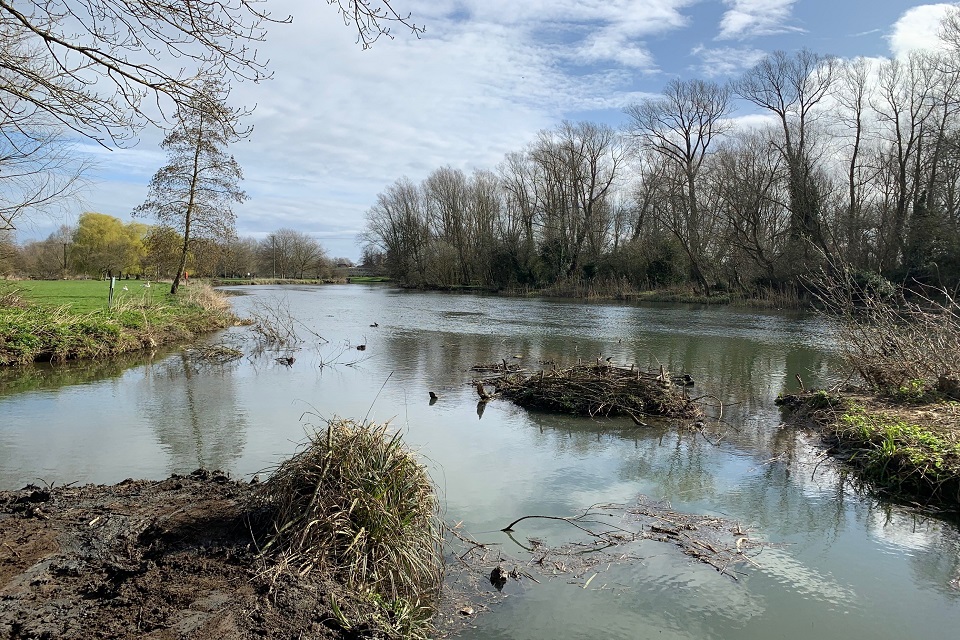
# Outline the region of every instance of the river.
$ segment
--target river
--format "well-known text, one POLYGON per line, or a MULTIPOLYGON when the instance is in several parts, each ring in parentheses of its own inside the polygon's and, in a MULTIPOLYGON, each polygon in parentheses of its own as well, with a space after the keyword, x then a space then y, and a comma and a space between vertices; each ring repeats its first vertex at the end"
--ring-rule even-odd
MULTIPOLYGON (((307 429, 334 415, 390 422, 425 459, 443 496, 445 517, 512 558, 530 557, 499 529, 524 514, 571 516, 596 503, 630 503, 640 495, 669 502, 674 511, 717 515, 741 524, 756 539, 777 543, 757 552, 735 580, 691 559, 669 544, 646 542, 631 551, 638 559, 599 568, 596 576, 561 574, 554 578, 510 583, 502 595, 484 600, 492 610, 473 619, 460 638, 686 638, 748 639, 956 637, 960 622, 960 536, 955 522, 924 516, 862 494, 833 462, 822 458, 811 435, 784 428, 775 396, 797 388, 797 374, 808 387, 837 382, 845 375, 826 322, 807 314, 682 305, 632 305, 399 291, 386 286, 238 287, 234 303, 241 316, 259 300, 290 308, 305 339, 290 367, 276 361, 273 354, 246 357, 223 367, 200 363, 173 349, 109 364, 86 363, 0 372, 0 488, 13 489, 28 483, 114 483, 129 477, 160 478, 202 467, 223 469, 240 478, 263 472, 294 451, 307 429), (532 413, 496 399, 479 412, 470 367, 505 360, 535 369, 543 362, 595 361, 597 357, 694 376, 693 394, 723 405, 723 422, 709 421, 706 435, 682 431, 669 424, 639 429, 627 420, 592 420, 532 413)), ((513 536, 561 544, 570 540, 571 528, 555 521, 527 520, 513 536)), ((250 354, 249 329, 238 328, 209 339, 234 341, 250 354)))

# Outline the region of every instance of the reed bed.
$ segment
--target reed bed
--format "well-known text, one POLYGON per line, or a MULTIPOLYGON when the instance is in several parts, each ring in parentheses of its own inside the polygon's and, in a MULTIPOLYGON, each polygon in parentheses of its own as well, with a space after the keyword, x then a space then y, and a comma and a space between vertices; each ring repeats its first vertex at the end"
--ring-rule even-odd
POLYGON ((698 417, 703 413, 699 403, 688 396, 682 386, 677 386, 664 371, 656 373, 601 363, 587 365, 580 364, 567 368, 555 368, 531 374, 507 374, 484 382, 495 386, 496 394, 512 401, 522 407, 592 417, 606 417, 627 416, 642 425, 641 416, 654 416, 689 419, 698 417))
POLYGON ((427 470, 402 443, 398 434, 389 435, 387 425, 332 418, 323 430, 314 431, 298 454, 280 464, 263 486, 261 497, 273 509, 273 527, 263 551, 270 556, 275 578, 291 572, 301 576, 317 571, 335 578, 352 594, 333 604, 342 625, 347 628, 373 624, 392 637, 418 635, 432 615, 443 579, 442 531, 438 499, 427 470), (358 621, 372 602, 386 613, 375 620, 358 621))

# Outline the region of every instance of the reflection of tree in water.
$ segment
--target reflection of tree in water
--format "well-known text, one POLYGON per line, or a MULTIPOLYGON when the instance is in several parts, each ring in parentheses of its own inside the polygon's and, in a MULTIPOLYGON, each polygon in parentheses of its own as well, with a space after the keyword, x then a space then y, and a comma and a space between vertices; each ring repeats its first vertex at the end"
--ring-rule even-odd
MULTIPOLYGON (((110 378, 118 378, 131 368, 147 363, 157 356, 157 351, 121 354, 103 360, 89 359, 56 364, 38 363, 15 367, 0 367, 0 397, 31 391, 52 390, 71 385, 87 384, 110 378)), ((160 351, 161 356, 170 351, 160 351)))
POLYGON ((160 443, 169 451, 171 458, 170 469, 171 473, 186 473, 199 468, 230 470, 234 461, 240 457, 246 443, 247 417, 238 404, 232 376, 232 366, 197 366, 183 352, 147 369, 143 387, 149 392, 140 394, 140 403, 160 443))
POLYGON ((931 586, 935 591, 955 601, 960 601, 960 530, 958 526, 960 517, 956 514, 949 518, 942 519, 922 514, 908 508, 886 503, 869 502, 857 515, 859 520, 863 521, 866 529, 878 538, 909 552, 907 556, 918 583, 931 586))

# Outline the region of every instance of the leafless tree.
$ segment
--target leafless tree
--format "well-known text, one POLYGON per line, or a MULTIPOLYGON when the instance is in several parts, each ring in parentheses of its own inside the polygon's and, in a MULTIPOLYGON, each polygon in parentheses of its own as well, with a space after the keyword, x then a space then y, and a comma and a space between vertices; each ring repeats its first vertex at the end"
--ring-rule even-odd
POLYGON ((869 226, 865 218, 865 197, 866 169, 863 157, 863 149, 867 132, 866 127, 869 114, 873 80, 871 64, 868 59, 860 57, 844 62, 839 68, 837 89, 833 98, 840 104, 835 114, 841 125, 848 129, 850 138, 846 153, 847 202, 844 215, 835 232, 839 237, 845 263, 859 268, 866 267, 866 234, 869 226))
POLYGON ((817 108, 827 95, 836 78, 836 62, 834 58, 817 54, 804 49, 791 55, 781 51, 772 52, 734 83, 734 90, 738 95, 775 115, 781 128, 782 138, 774 142, 783 156, 787 170, 789 200, 791 212, 791 235, 798 240, 808 237, 827 252, 821 227, 823 205, 812 146, 813 125, 818 116, 817 108))
POLYGON ((362 240, 384 252, 387 271, 390 276, 415 285, 422 286, 428 283, 428 261, 431 239, 427 207, 421 188, 405 177, 398 180, 377 196, 377 201, 366 213, 367 224, 362 240))
POLYGON ((711 145, 729 128, 730 92, 728 88, 709 81, 697 80, 672 80, 666 85, 661 97, 648 99, 627 107, 626 112, 631 119, 628 126, 631 134, 641 147, 656 152, 680 172, 686 197, 683 203, 683 215, 671 215, 672 228, 688 254, 694 277, 704 291, 709 294, 710 285, 706 275, 707 267, 706 243, 708 239, 704 237, 704 218, 698 196, 698 176, 711 145))
POLYGON ((880 134, 884 142, 884 150, 894 167, 893 181, 894 199, 889 216, 891 224, 887 227, 888 241, 880 263, 887 270, 897 267, 903 258, 906 247, 905 239, 911 206, 919 195, 919 185, 924 139, 929 130, 930 119, 936 108, 935 96, 936 70, 925 54, 914 52, 906 60, 890 59, 884 62, 880 69, 877 96, 874 107, 881 126, 880 134))
POLYGON ((247 195, 238 187, 243 174, 236 160, 226 153, 226 147, 245 134, 237 129, 238 112, 226 105, 228 90, 219 81, 204 81, 202 90, 190 103, 179 110, 177 123, 164 139, 162 146, 168 153, 168 164, 157 171, 150 184, 147 200, 133 211, 135 216, 152 216, 163 225, 176 229, 183 236, 180 263, 171 286, 171 294, 177 293, 193 238, 226 238, 234 235, 235 216, 231 208, 231 203, 244 201, 247 195))

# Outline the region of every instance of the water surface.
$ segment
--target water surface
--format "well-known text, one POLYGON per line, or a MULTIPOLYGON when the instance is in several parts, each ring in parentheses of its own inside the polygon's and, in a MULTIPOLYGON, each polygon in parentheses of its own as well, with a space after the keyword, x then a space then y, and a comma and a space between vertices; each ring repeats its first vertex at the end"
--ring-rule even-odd
MULTIPOLYGON (((798 374, 808 387, 838 381, 844 374, 826 324, 810 315, 679 305, 626 305, 403 292, 384 286, 250 287, 233 301, 241 314, 258 300, 285 304, 303 323, 304 342, 290 368, 265 355, 222 366, 201 365, 179 350, 162 351, 140 361, 36 368, 0 377, 0 488, 15 488, 30 482, 116 482, 128 477, 160 478, 204 466, 247 478, 291 454, 309 426, 335 415, 391 422, 427 461, 443 494, 447 517, 516 558, 523 554, 499 529, 524 514, 572 515, 595 503, 630 502, 641 494, 670 502, 677 511, 718 514, 744 524, 756 537, 785 544, 764 550, 736 582, 660 543, 643 543, 634 550, 643 560, 610 567, 583 590, 584 577, 564 576, 534 584, 511 585, 493 612, 479 617, 463 635, 470 638, 767 638, 852 637, 856 638, 955 637, 960 614, 960 539, 955 524, 920 516, 857 494, 831 461, 823 461, 808 435, 783 428, 775 397, 796 387, 798 374), (571 363, 601 358, 691 374, 698 381, 692 392, 724 403, 723 420, 704 437, 664 425, 642 430, 626 420, 597 421, 529 412, 496 400, 479 415, 470 366, 503 360, 536 369, 543 362, 571 363), (441 396, 432 406, 427 392, 441 396)), ((530 520, 517 530, 518 541, 534 536, 560 545, 572 532, 552 522, 530 520)), ((210 340, 240 340, 248 330, 234 329, 210 340)))

